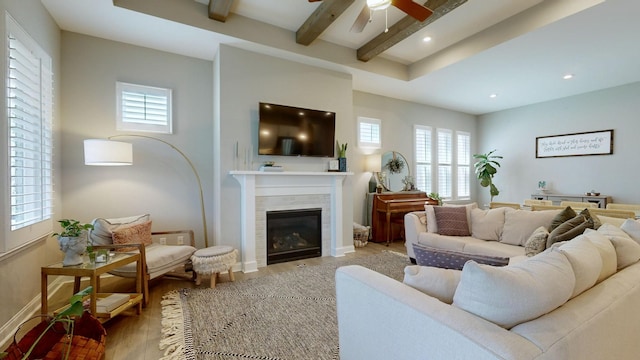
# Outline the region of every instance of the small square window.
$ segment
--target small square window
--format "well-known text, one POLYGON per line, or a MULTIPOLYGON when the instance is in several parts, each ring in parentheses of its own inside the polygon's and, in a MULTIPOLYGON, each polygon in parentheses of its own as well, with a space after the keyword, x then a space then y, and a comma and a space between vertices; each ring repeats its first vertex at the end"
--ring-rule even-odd
POLYGON ((171 89, 160 88, 126 83, 120 82, 116 82, 117 102, 117 120, 116 129, 120 131, 134 131, 172 134, 172 93, 171 89))
POLYGON ((361 148, 370 148, 377 149, 381 148, 381 121, 378 119, 363 117, 358 117, 358 146, 361 148))

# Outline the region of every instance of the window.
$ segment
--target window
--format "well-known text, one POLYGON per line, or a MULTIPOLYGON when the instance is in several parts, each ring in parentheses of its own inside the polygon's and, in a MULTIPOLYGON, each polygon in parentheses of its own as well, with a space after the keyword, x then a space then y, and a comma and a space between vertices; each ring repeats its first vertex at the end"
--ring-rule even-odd
POLYGON ((471 163, 470 134, 466 132, 456 131, 449 129, 437 129, 433 131, 431 127, 416 125, 414 129, 414 143, 416 163, 416 176, 415 183, 417 188, 428 193, 436 192, 444 199, 451 200, 470 199, 470 179, 471 163))
POLYGON ((422 126, 416 126, 414 130, 415 134, 416 168, 416 173, 415 184, 417 188, 428 193, 432 193, 432 150, 431 135, 432 131, 430 127, 422 126))
POLYGON ((437 186, 439 195, 443 198, 451 198, 452 196, 452 134, 451 130, 445 129, 437 129, 437 144, 438 186, 437 186))
POLYGON ((362 117, 358 117, 358 147, 363 148, 373 148, 377 149, 381 148, 381 121, 377 119, 362 117))
POLYGON ((471 159, 470 138, 470 134, 465 132, 456 132, 457 136, 457 198, 470 198, 470 170, 471 168, 470 163, 471 159))
POLYGON ((117 130, 126 131, 136 131, 162 133, 172 133, 172 91, 168 89, 116 82, 117 102, 117 130))
POLYGON ((46 235, 52 230, 52 198, 53 194, 52 173, 53 76, 51 59, 29 35, 7 14, 6 18, 7 60, 6 107, 7 105, 9 186, 7 193, 9 210, 4 221, 8 223, 3 252, 46 235))

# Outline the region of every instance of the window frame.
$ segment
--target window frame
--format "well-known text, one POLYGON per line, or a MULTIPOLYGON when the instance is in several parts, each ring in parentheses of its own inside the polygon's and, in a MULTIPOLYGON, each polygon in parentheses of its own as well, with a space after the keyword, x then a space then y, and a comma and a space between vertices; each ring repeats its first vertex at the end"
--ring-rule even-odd
POLYGON ((422 125, 414 125, 414 146, 415 168, 414 174, 416 174, 415 179, 415 184, 418 189, 427 193, 433 192, 433 127, 422 125), (426 146, 420 146, 418 143, 418 131, 423 131, 428 132, 429 144, 426 146), (425 169, 427 173, 425 176, 425 188, 421 187, 422 182, 419 178, 418 174, 420 174, 422 169, 425 169), (421 161, 422 155, 417 153, 419 148, 425 148, 425 152, 429 153, 424 155, 428 157, 428 161, 421 161))
MULTIPOLYGON (((357 117, 357 132, 358 146, 359 148, 376 149, 382 149, 382 141, 381 136, 382 132, 381 121, 380 119, 365 117, 357 117), (364 141, 362 138, 362 126, 365 124, 377 127, 377 132, 378 136, 377 141, 364 141)), ((370 140, 375 140, 371 138, 370 140)))
POLYGON ((3 148, 1 154, 7 174, 2 183, 2 205, 4 210, 1 222, 4 228, 4 241, 0 241, 0 253, 6 253, 27 245, 49 235, 53 230, 53 120, 54 98, 53 63, 51 57, 20 25, 9 13, 5 12, 5 30, 4 34, 5 56, 5 70, 6 81, 4 89, 6 111, 1 143, 3 148), (37 117, 40 121, 36 126, 36 132, 39 137, 35 147, 36 171, 41 175, 33 182, 37 185, 22 185, 40 188, 36 195, 38 205, 35 209, 41 213, 35 218, 16 228, 13 224, 13 200, 12 185, 14 181, 12 161, 12 141, 14 121, 12 119, 19 119, 15 122, 24 125, 31 125, 28 119, 20 119, 9 110, 13 108, 9 95, 17 92, 8 88, 12 85, 12 73, 10 56, 15 55, 11 50, 11 38, 15 39, 25 51, 21 54, 31 54, 32 64, 37 64, 38 84, 37 97, 39 97, 38 110, 35 115, 28 113, 28 115, 37 117))
POLYGON ((116 131, 131 131, 169 134, 173 134, 172 97, 172 90, 168 88, 163 88, 123 82, 117 80, 116 85, 116 108, 117 113, 116 120, 116 131), (159 121, 150 119, 147 115, 147 110, 150 108, 146 104, 142 105, 144 113, 143 117, 137 121, 134 119, 125 120, 126 112, 123 108, 123 102, 125 98, 124 92, 142 94, 145 98, 148 97, 164 98, 166 110, 160 115, 166 117, 164 123, 152 123, 159 121))

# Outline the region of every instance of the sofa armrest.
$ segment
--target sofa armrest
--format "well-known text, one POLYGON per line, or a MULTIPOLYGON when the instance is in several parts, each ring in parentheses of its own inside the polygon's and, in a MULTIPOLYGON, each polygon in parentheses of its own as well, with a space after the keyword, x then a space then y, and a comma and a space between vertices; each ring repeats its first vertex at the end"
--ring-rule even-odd
POLYGON ((393 279, 363 267, 354 265, 339 268, 336 272, 336 293, 340 355, 342 359, 358 360, 395 359, 531 359, 541 354, 540 350, 530 342, 518 335, 455 307, 441 302, 393 279))
POLYGON ((420 221, 420 216, 424 216, 425 211, 416 211, 405 214, 404 218, 405 236, 405 245, 407 252, 407 254, 410 258, 415 260, 415 254, 413 248, 413 243, 418 243, 418 235, 422 232, 426 232, 426 225, 420 221))

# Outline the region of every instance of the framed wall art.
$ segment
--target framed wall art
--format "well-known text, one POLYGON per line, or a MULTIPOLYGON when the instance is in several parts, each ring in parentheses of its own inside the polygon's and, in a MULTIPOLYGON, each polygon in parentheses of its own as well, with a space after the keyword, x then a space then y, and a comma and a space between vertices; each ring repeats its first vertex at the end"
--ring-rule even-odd
POLYGON ((536 158, 559 157, 575 156, 598 155, 608 155, 613 154, 613 137, 614 129, 606 130, 568 134, 536 137, 536 158))

